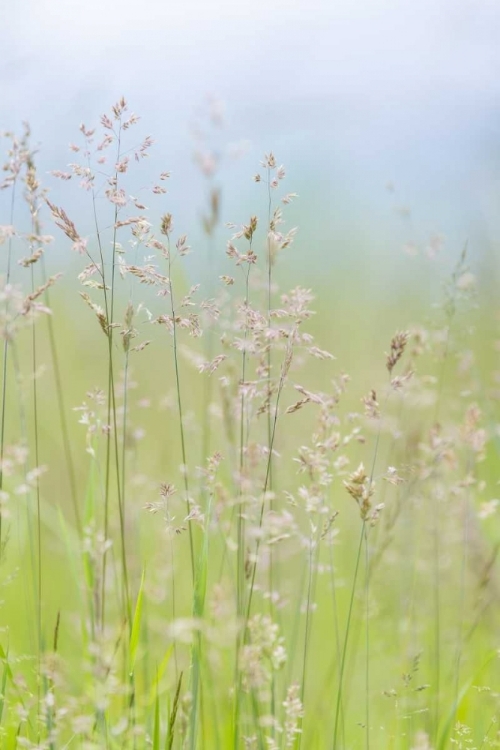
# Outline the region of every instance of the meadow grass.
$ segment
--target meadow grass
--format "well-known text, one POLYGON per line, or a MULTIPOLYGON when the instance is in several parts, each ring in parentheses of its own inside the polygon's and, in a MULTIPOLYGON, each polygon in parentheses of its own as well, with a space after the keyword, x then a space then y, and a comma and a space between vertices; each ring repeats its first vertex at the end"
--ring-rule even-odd
POLYGON ((443 280, 442 297, 419 324, 404 307, 376 333, 358 320, 380 313, 354 300, 361 317, 333 315, 353 303, 349 289, 318 281, 319 297, 299 284, 284 292, 279 285, 297 231, 287 223, 297 196, 285 190, 287 174, 271 152, 265 155, 255 176, 256 205, 243 225, 222 226, 217 155, 206 148, 196 154, 208 187, 202 246, 193 250, 207 259, 208 276, 190 286, 184 260, 192 249, 168 208, 174 177, 159 171, 157 183, 139 191, 141 163, 153 150, 152 138, 136 138, 138 120, 122 98, 92 129, 82 125, 67 172, 56 168, 49 178, 81 192, 81 211, 93 231, 86 237, 40 181, 30 132, 5 134, 4 196, 7 213, 0 226, 4 274, 0 294, 0 317, 3 340, 0 433, 0 747, 13 748, 191 748, 444 750, 499 747, 498 620, 500 589, 497 568, 498 379, 494 339, 476 335, 486 312, 477 305, 476 283, 464 248, 443 280), (74 250, 73 261, 50 276, 52 245, 74 250))

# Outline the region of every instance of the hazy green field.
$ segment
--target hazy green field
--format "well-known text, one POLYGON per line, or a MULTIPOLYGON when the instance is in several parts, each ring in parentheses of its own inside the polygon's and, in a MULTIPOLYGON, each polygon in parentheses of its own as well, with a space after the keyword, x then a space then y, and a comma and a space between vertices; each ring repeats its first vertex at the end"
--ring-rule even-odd
POLYGON ((256 207, 248 204, 246 224, 227 228, 219 217, 225 189, 218 179, 217 162, 201 164, 207 191, 200 247, 189 248, 189 232, 168 214, 173 178, 163 172, 154 186, 141 187, 141 160, 152 144, 135 140, 134 122, 122 100, 93 130, 81 129, 68 171, 41 177, 27 134, 3 138, 5 215, 0 216, 2 368, 0 431, 1 584, 0 637, 0 748, 167 748, 440 749, 498 747, 500 582, 498 567, 498 321, 487 282, 483 291, 465 245, 443 259, 420 247, 413 271, 399 283, 387 268, 387 285, 374 291, 368 274, 344 262, 338 274, 319 275, 310 289, 307 253, 294 259, 293 189, 272 153, 256 166, 256 207), (77 221, 44 190, 59 178, 92 232, 80 235, 77 221))

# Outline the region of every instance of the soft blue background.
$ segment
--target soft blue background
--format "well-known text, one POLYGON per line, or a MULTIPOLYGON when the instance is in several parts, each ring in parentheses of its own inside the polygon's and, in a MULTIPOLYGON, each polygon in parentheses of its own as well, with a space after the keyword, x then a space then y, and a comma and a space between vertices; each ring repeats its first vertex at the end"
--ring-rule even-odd
MULTIPOLYGON (((64 167, 71 158, 66 145, 78 139, 78 123, 92 124, 123 93, 133 110, 142 116, 141 133, 151 133, 158 141, 144 181, 162 168, 173 171, 169 207, 177 217, 177 226, 194 230, 205 188, 191 158, 193 145, 189 127, 208 92, 227 102, 226 127, 218 141, 248 141, 247 155, 236 164, 227 164, 222 175, 226 186, 222 219, 240 221, 265 209, 265 195, 249 180, 263 152, 272 148, 288 170, 287 187, 302 196, 291 212, 291 222, 301 226, 300 253, 308 258, 307 271, 334 266, 348 258, 361 258, 371 271, 410 268, 413 261, 400 262, 404 241, 413 240, 423 249, 434 232, 445 235, 445 252, 455 258, 467 238, 473 254, 497 263, 500 202, 500 6, 496 0, 336 0, 256 0, 252 2, 184 0, 180 3, 163 0, 20 0, 2 4, 0 26, 0 128, 17 128, 22 119, 30 120, 36 140, 44 144, 39 158, 42 170, 64 167), (403 220, 394 208, 410 206, 411 216, 403 220), (385 190, 388 180, 397 186, 394 195, 385 190)), ((83 209, 67 186, 55 186, 55 196, 77 213, 83 209)))

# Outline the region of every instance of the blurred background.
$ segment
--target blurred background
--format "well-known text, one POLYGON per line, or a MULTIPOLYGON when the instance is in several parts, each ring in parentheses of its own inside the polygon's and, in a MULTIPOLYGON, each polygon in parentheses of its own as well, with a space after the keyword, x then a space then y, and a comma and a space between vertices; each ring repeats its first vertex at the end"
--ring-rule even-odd
MULTIPOLYGON (((455 315, 453 326, 453 370, 445 371, 438 358, 422 365, 425 386, 458 398, 450 404, 461 417, 464 400, 472 396, 480 401, 492 434, 499 434, 495 406, 489 399, 493 376, 497 398, 500 375, 493 372, 498 357, 492 346, 498 308, 500 205, 500 5, 495 0, 5 0, 0 10, 0 129, 21 132, 21 123, 28 120, 38 144, 37 171, 49 189, 52 202, 63 207, 85 237, 95 243, 91 197, 72 182, 56 181, 51 170, 68 171, 68 163, 80 160, 67 147, 72 143, 83 145, 80 124, 90 128, 123 96, 141 120, 126 136, 139 144, 149 134, 155 140, 149 159, 133 165, 130 192, 146 196, 152 223, 167 211, 174 215, 176 234, 186 233, 193 250, 176 282, 184 287, 202 281, 202 296, 211 295, 207 237, 202 230, 211 188, 221 189, 220 220, 212 249, 217 273, 227 272, 226 243, 233 231, 223 225, 247 223, 253 213, 261 218, 258 253, 264 252, 264 226, 267 219, 267 189, 252 179, 265 153, 273 151, 286 176, 283 192, 295 192, 300 197, 285 208, 286 228, 300 229, 292 247, 280 258, 275 277, 282 290, 298 284, 313 288, 317 314, 308 329, 338 359, 326 371, 318 365, 309 365, 306 382, 311 387, 327 391, 333 372, 354 374, 344 411, 359 410, 361 394, 386 385, 385 355, 394 333, 418 323, 431 330, 429 350, 449 353, 444 286, 467 246, 467 262, 478 281, 476 310, 455 315), (167 194, 151 196, 160 172, 171 171, 167 194), (218 169, 209 179, 207 172, 212 158, 218 169), (468 347, 456 358, 454 346, 468 347)), ((51 298, 79 493, 88 485, 85 431, 71 410, 89 396, 88 389, 108 383, 105 341, 92 314, 75 294, 76 278, 87 261, 74 253, 45 211, 43 230, 56 236, 46 255, 49 272, 66 272, 51 298)), ((181 457, 171 450, 176 429, 170 350, 145 321, 140 334, 158 338, 133 365, 133 377, 141 384, 133 398, 130 437, 131 487, 135 515, 144 517, 145 502, 178 470, 181 457)), ((57 467, 62 447, 54 414, 56 391, 52 376, 43 379, 39 399, 41 463, 57 467)), ((51 471, 43 481, 45 534, 51 541, 61 520, 55 516, 60 498, 69 507, 68 481, 62 472, 51 471)), ((185 368, 189 441, 200 440, 199 416, 205 408, 196 368, 185 368)), ((70 590, 70 572, 60 566, 63 554, 43 561, 63 582, 44 594, 48 611, 57 612, 62 591, 70 590)), ((8 399, 17 404, 17 387, 31 400, 31 341, 26 328, 19 352, 27 363, 23 378, 9 385, 8 399)), ((433 399, 415 408, 415 434, 409 430, 408 453, 437 418, 433 399)), ((153 555, 152 530, 161 527, 149 515, 132 534, 146 559, 153 555)), ((382 639, 393 639, 394 601, 381 608, 382 639)), ((358 510, 340 487, 340 507, 357 533, 358 510)), ((497 483, 498 439, 482 476, 495 488, 497 483)), ((445 585, 451 630, 458 587, 450 566, 451 586, 445 585)), ((10 224, 10 190, 0 191, 0 225, 10 224)), ((101 193, 97 210, 106 216, 106 242, 111 236, 113 211, 101 193)), ((20 626, 26 619, 12 588, 9 615, 20 626)), ((16 405, 8 400, 7 429, 18 430, 16 405)), ((14 223, 27 229, 26 207, 17 202, 14 223)), ((283 437, 284 448, 307 433, 301 426, 283 437)), ((50 362, 47 333, 38 341, 43 363, 50 362)), ((379 676, 385 679, 386 649, 400 646, 382 643, 379 676)), ((15 263, 14 280, 26 284, 27 272, 15 263)), ((403 594, 407 583, 405 566, 387 575, 400 575, 403 594)), ((351 580, 349 549, 341 573, 351 580)), ((140 579, 140 555, 134 560, 136 585, 140 579)), ((383 443, 389 461, 396 440, 383 443)), ((400 589, 387 586, 387 597, 400 589)))
POLYGON ((340 271, 354 259, 365 282, 385 293, 395 278, 419 280, 421 291, 436 275, 418 256, 438 252, 453 265, 466 240, 479 266, 487 263, 489 280, 497 271, 500 183, 500 46, 500 9, 496 0, 370 0, 254 0, 250 2, 187 0, 183 2, 100 0, 18 0, 3 5, 0 27, 0 128, 18 129, 21 120, 30 120, 35 141, 41 142, 40 170, 63 169, 71 159, 66 145, 79 139, 78 126, 83 120, 89 128, 122 94, 142 120, 141 127, 157 141, 145 182, 161 168, 173 171, 168 207, 194 239, 205 187, 193 158, 193 129, 201 106, 210 94, 224 103, 224 125, 215 148, 241 153, 239 160, 225 159, 219 177, 224 186, 222 220, 240 222, 266 205, 264 191, 256 191, 251 179, 264 152, 272 150, 288 170, 287 189, 301 195, 289 216, 301 229, 291 264, 316 281, 319 268, 340 271))

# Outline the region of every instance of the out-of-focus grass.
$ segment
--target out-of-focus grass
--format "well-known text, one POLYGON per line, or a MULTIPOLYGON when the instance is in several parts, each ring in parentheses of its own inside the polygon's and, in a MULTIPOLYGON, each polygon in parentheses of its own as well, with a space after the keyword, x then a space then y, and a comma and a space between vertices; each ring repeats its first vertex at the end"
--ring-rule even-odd
MULTIPOLYGON (((356 267, 317 281, 315 315, 301 324, 321 350, 332 351, 336 360, 311 358, 302 340, 286 372, 290 333, 285 312, 269 322, 265 308, 266 230, 254 240, 262 279, 252 279, 249 302, 262 316, 257 323, 245 323, 240 267, 233 268, 236 286, 221 302, 221 315, 214 327, 214 353, 228 357, 212 375, 210 453, 224 456, 214 478, 200 473, 206 405, 205 373, 199 373, 196 358, 204 355, 204 339, 189 340, 180 327, 178 357, 189 481, 188 506, 200 508, 186 521, 172 333, 138 310, 137 341, 152 340, 144 350, 130 353, 125 451, 120 431, 118 459, 111 444, 109 544, 104 587, 102 573, 108 407, 122 430, 124 353, 122 344, 124 310, 133 288, 134 301, 168 316, 168 298, 135 283, 132 273, 117 279, 115 328, 112 345, 115 404, 110 406, 109 339, 68 278, 53 289, 50 301, 83 531, 76 528, 46 318, 35 319, 37 363, 47 366, 36 380, 37 406, 33 400, 33 330, 30 319, 10 342, 4 448, 26 441, 31 449, 25 461, 4 473, 1 634, 5 703, 2 714, 2 747, 177 747, 428 748, 497 746, 498 666, 496 623, 500 592, 495 555, 500 539, 495 523, 498 452, 493 311, 491 303, 471 304, 472 275, 458 255, 446 268, 426 261, 429 272, 441 274, 449 289, 430 300, 408 281, 376 293, 356 267), (259 417, 252 404, 265 396, 266 371, 257 347, 280 325, 284 332, 272 349, 274 385, 271 414, 280 395, 275 441, 269 446, 265 408, 259 417), (345 487, 362 462, 366 471, 365 489, 374 493, 366 523, 345 487), (391 377, 403 377, 400 384, 389 383, 386 358, 394 333, 409 330, 405 354, 391 377), (38 515, 33 457, 35 422, 41 463, 48 468, 39 481, 41 503, 38 515), (241 389, 241 340, 252 341, 246 378, 258 391, 241 389), (114 462, 125 479, 125 522, 120 526, 114 462), (272 459, 272 498, 262 494, 270 446, 275 453, 272 459), (121 549, 125 544, 131 612, 125 606, 121 549), (367 416, 361 399, 371 393, 381 414, 367 416), (162 482, 178 487, 173 500, 159 501, 162 482), (237 517, 244 518, 244 551, 238 556, 237 517), (295 414, 285 412, 304 393, 307 401, 295 414), (195 565, 192 572, 187 526, 193 534, 195 565), (342 394, 337 386, 345 371, 351 377, 342 394), (355 576, 357 551, 362 531, 359 571, 355 576), (102 599, 106 599, 106 616, 99 615, 102 599), (36 625, 40 606, 41 640, 36 625)), ((177 301, 190 291, 185 273, 177 262, 171 276, 177 301)), ((290 288, 285 258, 279 258, 272 280, 290 288)), ((286 310, 287 303, 273 290, 275 308, 286 310)), ((91 290, 96 302, 103 290, 91 290)))

